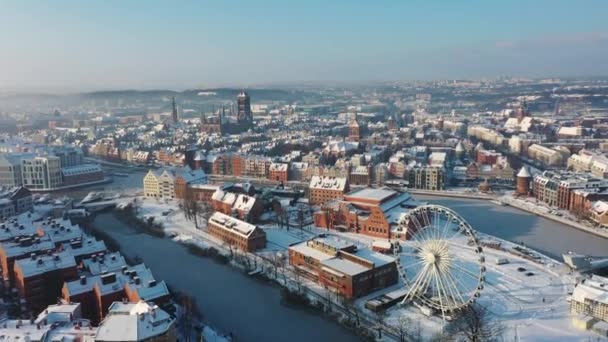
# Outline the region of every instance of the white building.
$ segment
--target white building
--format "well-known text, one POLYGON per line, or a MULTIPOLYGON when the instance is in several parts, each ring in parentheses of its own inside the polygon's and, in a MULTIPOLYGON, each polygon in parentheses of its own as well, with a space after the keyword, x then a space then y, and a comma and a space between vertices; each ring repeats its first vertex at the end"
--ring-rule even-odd
POLYGON ((570 307, 572 313, 587 316, 606 322, 608 322, 608 278, 593 275, 591 279, 584 280, 575 287, 572 293, 570 307))
POLYGON ((62 184, 61 163, 59 157, 54 156, 42 157, 39 156, 21 160, 21 167, 23 186, 24 186, 31 190, 49 190, 59 188, 62 184))

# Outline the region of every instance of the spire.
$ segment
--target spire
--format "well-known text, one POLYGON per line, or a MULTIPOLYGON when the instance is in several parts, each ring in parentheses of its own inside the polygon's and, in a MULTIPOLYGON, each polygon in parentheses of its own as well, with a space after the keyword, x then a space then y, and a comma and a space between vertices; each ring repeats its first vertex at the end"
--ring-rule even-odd
POLYGON ((172 119, 174 123, 177 123, 178 119, 177 106, 176 107, 175 97, 172 97, 172 119))

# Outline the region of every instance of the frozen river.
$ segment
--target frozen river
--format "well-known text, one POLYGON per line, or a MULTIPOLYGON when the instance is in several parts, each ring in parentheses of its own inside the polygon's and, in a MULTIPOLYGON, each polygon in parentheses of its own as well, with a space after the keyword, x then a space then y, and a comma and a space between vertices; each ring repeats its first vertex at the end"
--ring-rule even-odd
POLYGON ((416 195, 416 199, 446 206, 454 210, 471 224, 478 231, 517 243, 523 242, 527 246, 549 256, 561 261, 561 255, 569 251, 596 256, 608 256, 608 239, 602 238, 557 222, 552 221, 508 206, 499 206, 487 201, 416 195))

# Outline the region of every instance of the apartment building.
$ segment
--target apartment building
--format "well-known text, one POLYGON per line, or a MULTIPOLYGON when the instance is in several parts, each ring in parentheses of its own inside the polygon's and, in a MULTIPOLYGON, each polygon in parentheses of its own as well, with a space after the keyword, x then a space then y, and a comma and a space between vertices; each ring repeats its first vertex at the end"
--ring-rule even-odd
POLYGON ((22 159, 26 159, 33 158, 35 154, 23 154, 9 153, 0 155, 0 185, 5 186, 21 186, 23 183, 21 161, 22 159))
POLYGON ((318 205, 342 197, 344 193, 349 191, 349 184, 347 178, 319 176, 312 176, 309 187, 309 203, 312 205, 318 205))
POLYGON ((208 229, 210 234, 228 244, 246 252, 252 252, 266 247, 266 233, 261 229, 251 224, 229 216, 220 212, 216 212, 208 219, 208 229))
POLYGON ((608 278, 602 277, 594 274, 590 279, 586 279, 580 282, 574 289, 571 296, 570 309, 573 314, 576 314, 590 317, 603 322, 608 322, 608 278))
POLYGON ((546 171, 535 176, 533 182, 533 193, 538 200, 553 206, 563 209, 571 209, 573 194, 573 190, 590 190, 599 191, 608 189, 608 180, 594 177, 588 173, 560 172, 546 171))
POLYGON ((186 197, 189 185, 198 184, 203 184, 207 182, 207 176, 204 171, 199 169, 195 170, 190 169, 187 165, 183 167, 178 167, 153 170, 149 170, 143 180, 144 194, 147 197, 167 199, 173 199, 175 198, 182 199, 186 197))
POLYGON ((0 188, 0 216, 7 218, 22 213, 31 211, 33 208, 32 194, 27 188, 19 186, 21 187, 16 187, 0 188))
POLYGON ((356 166, 351 168, 348 179, 349 180, 349 184, 354 185, 369 185, 371 182, 371 172, 372 168, 367 166, 356 166))
POLYGON ((38 256, 34 254, 29 258, 17 260, 15 261, 14 270, 15 286, 18 291, 20 298, 25 301, 26 306, 29 312, 37 312, 48 305, 56 302, 56 298, 61 295, 61 288, 64 281, 77 279, 78 275, 76 262, 73 256, 67 251, 61 251, 38 256))
POLYGON ((550 166, 557 166, 565 164, 570 154, 569 152, 561 149, 550 148, 537 144, 532 144, 528 149, 527 153, 530 158, 541 162, 545 165, 550 166))
POLYGON ((166 312, 160 309, 157 305, 141 301, 134 303, 126 303, 118 301, 111 304, 109 308, 107 317, 102 321, 96 331, 95 338, 95 342, 141 342, 145 341, 156 342, 173 342, 177 341, 177 336, 175 324, 175 320, 166 312))
POLYGON ((271 163, 269 168, 268 179, 276 181, 279 181, 284 183, 288 181, 289 175, 289 164, 285 163, 271 163))
MULTIPOLYGON (((66 301, 83 303, 83 315, 95 323, 99 322, 108 314, 111 304, 116 301, 121 301, 126 298, 130 302, 136 302, 141 300, 154 302, 158 304, 166 303, 170 298, 168 287, 164 281, 157 281, 150 270, 143 263, 133 266, 121 265, 119 270, 114 267, 105 268, 103 272, 89 275, 81 274, 78 279, 64 283, 60 293, 66 301)), ((109 263, 115 266, 120 266, 116 260, 118 256, 114 254, 107 256, 102 254, 96 256, 96 263, 109 263), (114 261, 107 261, 114 257, 114 261)))
POLYGON ((24 186, 31 190, 50 190, 58 188, 62 185, 62 178, 60 158, 55 156, 50 156, 44 157, 38 156, 33 158, 21 160, 21 169, 23 185, 24 186))
POLYGON ((406 171, 405 179, 408 181, 408 187, 417 189, 430 190, 443 190, 445 182, 445 172, 443 168, 434 167, 426 166, 412 166, 414 167, 409 167, 406 171))
POLYGON ((255 197, 231 192, 219 189, 211 196, 211 205, 214 210, 222 213, 236 217, 247 222, 256 223, 263 211, 263 202, 255 197))

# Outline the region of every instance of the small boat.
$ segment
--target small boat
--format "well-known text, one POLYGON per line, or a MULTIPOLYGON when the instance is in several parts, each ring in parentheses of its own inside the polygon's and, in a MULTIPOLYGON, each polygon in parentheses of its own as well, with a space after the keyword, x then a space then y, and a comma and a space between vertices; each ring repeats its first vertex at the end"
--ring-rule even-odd
POLYGON ((90 203, 104 199, 103 198, 103 194, 101 193, 95 192, 91 192, 88 194, 82 199, 80 203, 81 205, 83 204, 90 203))

